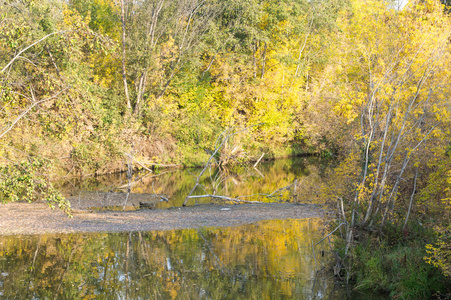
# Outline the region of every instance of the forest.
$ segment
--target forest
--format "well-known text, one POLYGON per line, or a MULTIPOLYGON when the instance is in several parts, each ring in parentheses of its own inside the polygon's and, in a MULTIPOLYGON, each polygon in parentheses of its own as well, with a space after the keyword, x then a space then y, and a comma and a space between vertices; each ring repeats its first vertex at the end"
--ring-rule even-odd
POLYGON ((164 165, 200 166, 207 160, 218 136, 228 130, 235 131, 233 142, 220 149, 219 156, 240 161, 257 161, 263 152, 269 159, 313 153, 336 161, 337 167, 328 174, 328 183, 319 192, 337 214, 330 228, 342 239, 340 254, 347 279, 357 280, 357 287, 392 292, 402 298, 427 298, 438 291, 445 294, 451 275, 451 99, 451 21, 446 0, 411 0, 404 6, 389 0, 175 0, 2 0, 0 4, 0 202, 44 199, 52 206, 71 211, 67 203, 52 183, 62 177, 121 172, 129 156, 145 166, 164 165), (400 271, 396 274, 389 274, 396 266, 400 271))

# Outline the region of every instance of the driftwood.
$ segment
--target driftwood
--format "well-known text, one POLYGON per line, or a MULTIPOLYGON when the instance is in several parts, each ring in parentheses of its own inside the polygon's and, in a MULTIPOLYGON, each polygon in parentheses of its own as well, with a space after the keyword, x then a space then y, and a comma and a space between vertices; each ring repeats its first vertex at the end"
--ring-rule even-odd
POLYGON ((263 194, 261 195, 266 195, 268 197, 273 197, 275 193, 276 194, 278 192, 280 192, 284 190, 288 190, 297 182, 295 181, 294 183, 278 189, 274 191, 268 195, 269 194, 263 194))
POLYGON ((143 164, 138 161, 139 160, 133 159, 133 161, 137 163, 139 165, 144 169, 151 173, 153 172, 152 170, 147 167, 143 164))
POLYGON ((266 154, 264 153, 263 153, 253 166, 255 169, 256 167, 260 162, 264 156, 266 154))
MULTIPOLYGON (((151 172, 147 173, 141 177, 134 181, 130 183, 131 187, 132 186, 141 182, 142 179, 149 177, 149 178, 153 178, 158 177, 164 174, 170 173, 172 171, 168 171, 166 172, 162 172, 156 175, 148 176, 152 174, 151 172)), ((122 189, 127 188, 129 184, 123 184, 125 185, 118 186, 120 187, 115 187, 115 189, 122 189)))
POLYGON ((324 237, 318 242, 314 245, 317 245, 321 243, 323 241, 330 236, 341 227, 341 226, 347 224, 344 222, 340 224, 333 230, 333 231, 324 237))
POLYGON ((150 209, 154 209, 156 204, 151 202, 139 202, 139 208, 141 209, 145 208, 150 209))
POLYGON ((149 163, 146 165, 153 166, 163 167, 167 167, 170 168, 168 167, 176 168, 182 166, 179 164, 163 164, 153 163, 149 163))
POLYGON ((285 190, 289 190, 289 189, 297 184, 297 180, 295 180, 294 183, 278 189, 274 191, 269 194, 264 193, 260 193, 249 195, 245 195, 234 197, 230 197, 222 195, 211 194, 195 195, 191 195, 187 196, 187 200, 188 199, 209 198, 222 200, 226 201, 230 201, 238 203, 255 203, 257 204, 266 203, 261 201, 257 201, 243 200, 242 198, 250 197, 261 196, 268 198, 273 198, 277 192, 279 192, 285 190))
POLYGON ((198 176, 197 176, 195 185, 194 186, 189 193, 185 199, 182 206, 186 206, 187 201, 189 200, 191 196, 199 185, 200 184, 200 180, 203 175, 208 168, 211 167, 211 164, 217 154, 227 142, 231 137, 239 133, 246 131, 251 128, 254 127, 262 125, 263 123, 255 125, 251 126, 250 126, 236 132, 233 132, 227 135, 226 134, 228 130, 223 131, 219 136, 216 141, 215 145, 215 149, 211 154, 204 167, 198 176), (223 137, 224 135, 224 137, 220 143, 219 142, 221 137, 223 137))
POLYGON ((239 197, 235 198, 219 195, 212 195, 206 194, 208 195, 198 195, 190 196, 186 197, 189 199, 198 198, 207 198, 218 199, 226 201, 231 201, 239 203, 263 203, 265 202, 255 201, 250 201, 238 199, 238 198, 239 197))

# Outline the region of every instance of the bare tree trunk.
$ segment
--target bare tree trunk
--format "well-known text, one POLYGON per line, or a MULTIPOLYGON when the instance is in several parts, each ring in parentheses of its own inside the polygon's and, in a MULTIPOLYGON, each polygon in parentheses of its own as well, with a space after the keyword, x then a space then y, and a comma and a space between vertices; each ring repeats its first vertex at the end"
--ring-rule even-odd
POLYGON ((415 176, 414 181, 413 191, 412 192, 409 206, 408 211, 406 216, 405 221, 403 228, 405 230, 407 225, 408 219, 410 215, 411 210, 414 196, 416 191, 416 186, 418 174, 418 167, 417 167, 415 176))
POLYGON ((295 77, 298 75, 300 67, 300 62, 302 55, 303 52, 306 46, 308 39, 308 38, 312 31, 312 26, 314 18, 312 17, 309 23, 309 28, 304 40, 304 42, 300 48, 298 56, 298 61, 295 73, 295 77))
POLYGON ((258 45, 256 41, 252 44, 252 52, 253 50, 252 59, 253 73, 253 77, 256 78, 257 76, 257 72, 256 57, 256 53, 258 50, 258 45))
POLYGON ((265 74, 266 60, 267 44, 268 43, 264 42, 264 49, 262 55, 262 62, 261 75, 261 79, 263 79, 265 74))
POLYGON ((129 109, 131 109, 131 104, 128 89, 126 77, 126 61, 125 63, 126 55, 126 34, 125 13, 124 0, 121 0, 120 4, 121 6, 121 12, 122 32, 122 74, 124 87, 125 97, 126 95, 127 107, 129 109))
POLYGON ((207 72, 208 72, 213 64, 214 61, 216 57, 216 53, 211 60, 209 64, 206 69, 202 72, 202 74, 200 78, 201 78, 201 80, 203 79, 206 73, 207 72))
MULTIPOLYGON (((145 45, 145 53, 153 53, 158 42, 161 36, 161 32, 159 35, 156 31, 157 29, 158 20, 165 1, 164 0, 160 0, 153 7, 151 15, 152 15, 150 22, 147 26, 146 30, 145 45)), ((137 96, 136 103, 134 107, 134 114, 137 115, 138 114, 142 104, 145 91, 147 86, 148 74, 149 63, 147 60, 144 65, 140 76, 139 77, 139 81, 137 89, 137 96)))
POLYGON ((137 93, 137 98, 136 103, 134 109, 134 113, 136 116, 139 112, 141 103, 143 99, 144 94, 147 82, 147 74, 144 70, 140 77, 137 93))

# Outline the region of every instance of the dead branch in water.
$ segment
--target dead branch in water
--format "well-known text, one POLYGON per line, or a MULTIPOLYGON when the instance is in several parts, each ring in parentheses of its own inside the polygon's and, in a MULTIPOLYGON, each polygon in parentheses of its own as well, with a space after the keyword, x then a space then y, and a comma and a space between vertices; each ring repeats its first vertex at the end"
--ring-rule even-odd
POLYGON ((256 167, 260 162, 264 156, 266 154, 264 153, 263 153, 253 166, 255 169, 256 167))
POLYGON ((318 245, 319 244, 327 238, 328 238, 336 231, 340 228, 342 227, 340 226, 347 224, 344 222, 340 224, 333 230, 333 231, 324 237, 318 242, 314 245, 318 245))
POLYGON ((211 167, 212 162, 215 158, 215 157, 218 153, 231 137, 239 133, 246 131, 251 128, 254 127, 262 125, 264 123, 261 123, 256 125, 250 126, 236 132, 233 132, 227 135, 225 134, 231 129, 228 129, 222 132, 218 137, 215 144, 215 149, 211 154, 204 167, 198 176, 197 176, 195 185, 194 186, 189 193, 185 199, 182 206, 186 206, 187 201, 188 201, 193 193, 199 185, 200 184, 200 180, 203 175, 208 168, 211 167), (221 137, 223 137, 223 138, 220 144, 219 142, 221 137))
POLYGON ((144 169, 149 172, 153 172, 153 171, 137 160, 135 159, 132 160, 135 162, 144 169))
MULTIPOLYGON (((165 174, 172 172, 173 171, 168 171, 166 172, 162 172, 158 174, 150 176, 149 175, 153 174, 149 172, 137 179, 130 183, 131 187, 132 186, 136 184, 137 184, 143 180, 141 179, 148 178, 153 178, 158 177, 165 174)), ((118 187, 115 187, 115 189, 122 189, 127 188, 129 184, 128 183, 123 185, 122 185, 118 187)))
POLYGON ((272 192, 271 194, 265 196, 269 197, 273 197, 275 193, 276 194, 278 192, 280 192, 284 190, 288 190, 297 182, 295 181, 294 183, 278 189, 272 192))
POLYGON ((231 201, 239 203, 256 203, 261 204, 265 202, 257 201, 253 201, 241 200, 237 198, 228 197, 226 196, 216 195, 212 195, 206 194, 208 195, 198 195, 190 196, 186 197, 189 199, 200 198, 205 198, 220 199, 226 201, 231 201))
POLYGON ((181 167, 181 165, 179 164, 165 164, 153 163, 149 163, 146 165, 152 166, 163 167, 174 168, 181 167))
POLYGON ((127 154, 127 156, 129 160, 126 164, 127 168, 127 178, 128 182, 127 187, 127 193, 125 201, 123 205, 123 211, 125 211, 127 201, 131 192, 131 187, 133 172, 133 164, 132 166, 133 158, 133 154, 131 153, 132 154, 127 154))

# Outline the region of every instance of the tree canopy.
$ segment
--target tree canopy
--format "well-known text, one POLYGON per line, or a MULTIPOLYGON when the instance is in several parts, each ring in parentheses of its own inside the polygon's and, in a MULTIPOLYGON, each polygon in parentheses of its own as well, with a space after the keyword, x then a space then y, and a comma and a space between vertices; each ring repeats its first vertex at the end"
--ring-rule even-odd
POLYGON ((437 217, 436 228, 440 242, 430 246, 429 261, 449 273, 451 147, 450 142, 450 35, 451 29, 448 1, 430 0, 410 1, 400 10, 395 1, 369 0, 283 0, 189 0, 175 1, 153 0, 70 0, 18 1, 0 1, 0 43, 1 201, 31 200, 42 197, 54 204, 66 205, 49 183, 56 177, 120 171, 126 152, 149 162, 181 163, 188 166, 199 164, 206 159, 204 150, 212 147, 217 136, 226 129, 253 126, 249 134, 238 137, 236 141, 250 159, 257 159, 263 151, 273 157, 315 152, 340 157, 340 163, 323 193, 342 207, 340 215, 347 228, 348 245, 352 244, 353 230, 357 227, 382 228, 389 222, 405 228, 413 214, 432 213, 437 217))

